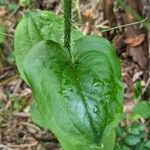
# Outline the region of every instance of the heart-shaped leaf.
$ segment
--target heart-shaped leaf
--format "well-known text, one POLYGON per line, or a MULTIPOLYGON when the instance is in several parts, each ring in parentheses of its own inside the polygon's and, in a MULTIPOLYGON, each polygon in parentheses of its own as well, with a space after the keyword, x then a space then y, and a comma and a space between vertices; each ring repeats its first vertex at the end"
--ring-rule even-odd
MULTIPOLYGON (((15 46, 15 50, 16 62, 20 73, 22 78, 27 82, 23 72, 23 62, 24 58, 26 55, 31 49, 35 44, 43 40, 52 40, 62 45, 63 41, 63 18, 51 12, 47 11, 28 11, 17 27, 15 34, 15 43, 14 41, 15 46)), ((80 32, 74 29, 72 29, 72 37, 73 41, 74 41, 83 36, 80 32)))
POLYGON ((118 123, 122 114, 123 87, 121 81, 120 65, 112 45, 108 41, 103 38, 92 36, 87 36, 76 41, 74 50, 72 52, 72 59, 67 50, 58 44, 52 41, 43 41, 36 44, 30 51, 25 58, 24 63, 24 73, 28 82, 31 86, 40 112, 49 129, 51 129, 60 141, 65 149, 70 149, 65 142, 67 142, 73 145, 91 145, 92 149, 96 149, 101 147, 102 141, 105 141, 109 134, 111 134, 118 123))

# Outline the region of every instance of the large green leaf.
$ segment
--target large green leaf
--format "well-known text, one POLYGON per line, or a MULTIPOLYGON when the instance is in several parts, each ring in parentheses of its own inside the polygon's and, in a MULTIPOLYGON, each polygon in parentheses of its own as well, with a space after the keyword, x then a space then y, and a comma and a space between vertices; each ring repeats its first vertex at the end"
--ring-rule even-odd
POLYGON ((41 112, 40 114, 39 108, 36 102, 37 101, 33 101, 33 103, 30 111, 32 119, 33 122, 39 126, 44 128, 47 129, 49 128, 47 124, 43 118, 41 112))
POLYGON ((133 113, 137 114, 144 118, 150 118, 150 102, 148 101, 142 101, 138 103, 137 103, 133 111, 133 113))
MULTIPOLYGON (((17 65, 22 78, 27 82, 23 72, 23 62, 24 58, 26 55, 31 49, 35 44, 43 40, 52 40, 62 45, 63 43, 63 18, 51 12, 45 11, 28 11, 22 20, 17 27, 15 34, 15 40, 14 45, 15 43, 15 49, 16 63, 17 65)), ((72 31, 72 37, 73 41, 83 36, 80 32, 74 29, 72 31)))
POLYGON ((82 150, 90 150, 99 149, 112 150, 114 147, 108 148, 106 143, 102 149, 102 144, 109 139, 108 141, 114 141, 114 138, 110 140, 110 136, 120 120, 122 112, 123 87, 121 81, 120 65, 118 59, 112 46, 108 41, 103 38, 92 36, 87 36, 76 41, 73 53, 73 58, 71 58, 67 50, 60 45, 52 41, 46 41, 38 42, 30 51, 25 58, 24 63, 24 72, 28 82, 31 86, 39 109, 41 115, 46 124, 58 138, 65 150, 77 150, 82 146, 82 150))

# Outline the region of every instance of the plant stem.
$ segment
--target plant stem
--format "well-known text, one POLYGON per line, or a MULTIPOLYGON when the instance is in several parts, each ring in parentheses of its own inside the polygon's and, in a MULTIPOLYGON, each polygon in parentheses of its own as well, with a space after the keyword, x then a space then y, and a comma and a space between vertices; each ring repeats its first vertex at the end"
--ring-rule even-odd
POLYGON ((148 20, 147 19, 146 17, 144 20, 143 18, 143 20, 131 23, 118 26, 106 29, 100 31, 101 33, 110 31, 121 28, 130 26, 135 25, 142 23, 143 23, 148 20))
POLYGON ((64 45, 70 52, 71 38, 71 16, 72 4, 72 0, 64 0, 64 45))

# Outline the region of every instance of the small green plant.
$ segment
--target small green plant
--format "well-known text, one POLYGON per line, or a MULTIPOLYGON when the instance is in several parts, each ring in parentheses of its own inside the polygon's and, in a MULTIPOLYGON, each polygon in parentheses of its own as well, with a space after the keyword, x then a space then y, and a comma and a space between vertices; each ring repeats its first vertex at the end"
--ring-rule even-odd
POLYGON ((115 143, 115 128, 122 117, 123 95, 123 85, 121 79, 121 73, 120 64, 115 52, 114 48, 109 41, 101 37, 95 36, 84 36, 76 29, 71 24, 71 0, 64 0, 64 19, 54 13, 45 11, 28 11, 25 16, 19 24, 16 30, 15 39, 15 48, 16 62, 21 76, 32 89, 35 98, 35 102, 32 109, 33 120, 40 125, 51 130, 56 135, 64 150, 113 150, 115 143))
POLYGON ((117 139, 116 141, 115 150, 148 150, 150 149, 149 132, 148 122, 147 122, 150 117, 150 101, 148 100, 143 100, 142 98, 142 94, 143 88, 140 80, 137 80, 134 85, 134 95, 135 103, 136 103, 133 109, 131 114, 127 114, 129 115, 124 114, 124 118, 122 121, 122 122, 116 130, 117 131, 116 134, 117 139))
POLYGON ((28 6, 31 2, 33 0, 20 0, 20 5, 23 6, 28 6))
POLYGON ((117 138, 118 136, 116 143, 115 150, 149 150, 150 148, 150 141, 147 139, 149 139, 148 128, 146 125, 140 122, 135 122, 133 123, 129 126, 119 126, 117 129, 117 138))
POLYGON ((150 106, 149 102, 145 101, 139 101, 135 106, 133 110, 132 114, 125 118, 124 119, 124 124, 123 126, 121 125, 115 130, 117 131, 116 134, 117 138, 115 148, 115 150, 149 150, 150 148, 149 133, 148 124, 145 122, 140 121, 140 117, 143 120, 149 119, 150 117, 150 106), (127 122, 127 120, 133 123, 130 124, 132 125, 126 125, 125 122, 127 122))
POLYGON ((141 82, 139 79, 138 81, 136 81, 134 86, 134 90, 135 104, 136 102, 135 108, 134 106, 132 113, 128 116, 128 120, 129 119, 133 121, 137 121, 140 117, 141 118, 147 119, 150 118, 150 101, 148 100, 143 100, 142 98, 143 88, 141 84, 141 82))

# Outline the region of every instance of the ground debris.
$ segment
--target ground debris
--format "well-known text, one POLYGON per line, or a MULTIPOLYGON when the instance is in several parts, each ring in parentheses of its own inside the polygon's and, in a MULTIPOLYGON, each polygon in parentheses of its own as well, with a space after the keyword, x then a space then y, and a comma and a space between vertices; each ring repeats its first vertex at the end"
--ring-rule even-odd
MULTIPOLYGON (((77 23, 80 27, 80 30, 85 34, 95 34, 101 36, 103 35, 113 42, 116 49, 121 62, 122 70, 122 76, 124 84, 125 89, 124 100, 125 98, 124 112, 128 115, 131 113, 136 103, 134 95, 134 85, 137 81, 141 81, 143 88, 142 94, 143 98, 145 93, 149 90, 150 80, 148 66, 148 58, 150 57, 148 53, 148 44, 150 44, 150 41, 147 41, 148 33, 139 26, 135 26, 127 27, 124 29, 119 29, 114 31, 110 31, 106 34, 102 34, 101 31, 102 29, 106 29, 113 26, 117 26, 123 24, 134 22, 134 17, 126 12, 119 8, 114 0, 109 1, 109 0, 84 0, 80 1, 79 12, 79 17, 75 18, 77 23), (105 7, 105 12, 104 14, 103 2, 109 3, 109 7, 105 7)), ((59 150, 60 146, 54 135, 47 130, 42 129, 36 125, 31 121, 31 117, 29 112, 33 99, 32 92, 30 89, 20 78, 16 68, 15 64, 8 60, 11 52, 13 54, 13 40, 11 36, 11 38, 7 37, 7 41, 2 45, 0 45, 0 150, 59 150), (1 59, 1 50, 2 52, 3 59, 1 59)), ((14 34, 15 32, 16 24, 20 18, 25 12, 27 8, 20 8, 14 13, 9 13, 5 5, 0 8, 0 23, 6 27, 8 33, 14 34)), ((57 12, 60 12, 59 6, 63 4, 58 0, 45 0, 43 1, 36 1, 36 6, 41 9, 48 10, 53 10, 57 12)), ((135 7, 137 4, 137 0, 126 0, 131 6, 135 7)), ((6 4, 13 2, 13 4, 18 4, 18 1, 6 0, 6 4)), ((132 121, 126 120, 126 122, 122 122, 122 124, 130 125, 132 121)), ((146 8, 143 13, 146 15, 148 11, 146 8)))

